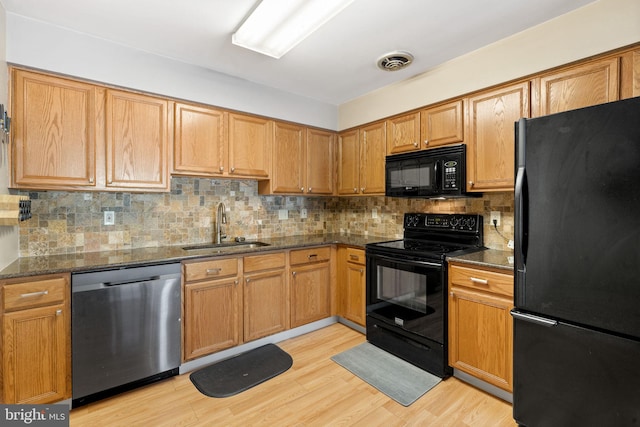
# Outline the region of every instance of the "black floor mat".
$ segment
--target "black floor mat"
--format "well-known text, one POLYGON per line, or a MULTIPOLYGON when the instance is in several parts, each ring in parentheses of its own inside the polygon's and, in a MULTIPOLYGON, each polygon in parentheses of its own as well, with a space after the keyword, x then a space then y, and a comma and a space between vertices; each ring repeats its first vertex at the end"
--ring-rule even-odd
POLYGON ((292 365, 293 361, 290 355, 273 344, 268 344, 203 368, 194 372, 190 376, 191 381, 200 392, 210 397, 228 397, 237 394, 276 376, 288 370, 292 365))

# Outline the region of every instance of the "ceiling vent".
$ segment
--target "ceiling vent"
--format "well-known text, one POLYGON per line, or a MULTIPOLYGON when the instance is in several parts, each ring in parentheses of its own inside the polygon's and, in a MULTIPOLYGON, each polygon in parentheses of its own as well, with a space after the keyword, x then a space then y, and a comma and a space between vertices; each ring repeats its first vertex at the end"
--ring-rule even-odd
POLYGON ((410 53, 402 51, 395 51, 384 55, 378 59, 377 64, 378 68, 387 71, 397 71, 407 67, 411 64, 414 58, 410 53))

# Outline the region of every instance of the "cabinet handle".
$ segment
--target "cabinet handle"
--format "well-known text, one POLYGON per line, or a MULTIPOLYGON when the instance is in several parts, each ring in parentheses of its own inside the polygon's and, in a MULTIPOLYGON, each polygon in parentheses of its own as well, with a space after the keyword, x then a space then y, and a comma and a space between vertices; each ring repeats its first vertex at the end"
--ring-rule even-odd
POLYGON ((358 192, 357 188, 352 189, 354 190, 354 193, 357 193, 358 192))
POLYGON ((363 271, 365 270, 361 269, 359 271, 361 274, 365 272, 363 271))
POLYGON ((27 298, 31 297, 48 295, 48 290, 44 290, 44 291, 35 292, 31 293, 21 294, 20 297, 23 298, 27 298))
POLYGON ((59 310, 56 310, 56 316, 60 316, 62 314, 62 310, 61 309, 57 309, 59 310))
POLYGON ((231 172, 233 173, 235 171, 235 167, 231 167, 231 172))
POLYGON ((414 147, 418 147, 420 145, 416 142, 413 143, 414 147))
POLYGON ((312 187, 309 187, 308 190, 309 193, 313 192, 312 191, 312 187))
POLYGON ((309 256, 308 254, 308 259, 315 258, 317 258, 318 255, 316 254, 310 254, 309 256))
POLYGON ((245 279, 247 284, 249 283, 251 279, 249 278, 247 278, 245 279))
POLYGON ((300 187, 300 191, 303 192, 304 192, 304 187, 300 187))
POLYGON ((357 255, 351 254, 350 257, 351 260, 357 260, 355 261, 359 260, 359 256, 357 255))
POLYGON ((364 194, 365 188, 366 187, 362 187, 361 189, 361 193, 362 191, 364 194))
POLYGON ((470 277, 471 282, 477 284, 487 285, 489 284, 488 280, 484 279, 477 278, 473 277, 470 277))
POLYGON ((210 268, 212 269, 207 269, 206 272, 207 275, 215 275, 220 273, 222 269, 223 268, 210 268))
POLYGON ((455 296, 454 292, 450 292, 450 296, 453 297, 455 296))
POLYGON ((110 185, 114 183, 113 182, 110 178, 108 181, 109 186, 110 185))
POLYGON ((424 142, 424 145, 427 146, 428 146, 429 142, 429 141, 427 138, 424 142))
POLYGON ((93 183, 94 182, 94 178, 92 177, 90 178, 89 179, 89 183, 93 183))
POLYGON ((474 186, 474 182, 473 181, 469 181, 468 183, 470 187, 473 187, 474 186))
POLYGON ((237 280, 235 280, 234 283, 234 285, 238 285, 239 281, 237 280))
POLYGON ((294 271, 292 273, 293 276, 296 276, 297 273, 294 271))
POLYGON ((224 166, 220 166, 219 170, 221 171, 219 172, 223 172, 224 170, 224 166))

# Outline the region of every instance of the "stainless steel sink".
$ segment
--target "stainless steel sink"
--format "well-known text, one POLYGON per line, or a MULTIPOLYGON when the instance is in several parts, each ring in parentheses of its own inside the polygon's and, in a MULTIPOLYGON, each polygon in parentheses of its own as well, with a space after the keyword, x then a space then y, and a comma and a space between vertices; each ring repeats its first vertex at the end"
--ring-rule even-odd
POLYGON ((247 249, 261 247, 270 245, 267 243, 256 241, 242 241, 240 242, 209 243, 182 247, 182 249, 188 251, 209 250, 215 252, 221 252, 233 249, 240 249, 238 248, 247 249))

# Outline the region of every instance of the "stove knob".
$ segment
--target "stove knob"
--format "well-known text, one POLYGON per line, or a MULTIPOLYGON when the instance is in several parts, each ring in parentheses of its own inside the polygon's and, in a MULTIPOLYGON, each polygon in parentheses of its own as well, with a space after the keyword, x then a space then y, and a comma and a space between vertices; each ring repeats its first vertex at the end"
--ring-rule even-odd
POLYGON ((459 220, 457 219, 459 218, 454 217, 450 220, 450 223, 453 229, 454 228, 458 225, 459 220))
POLYGON ((469 218, 468 223, 469 228, 473 228, 475 226, 476 222, 475 218, 469 218))

